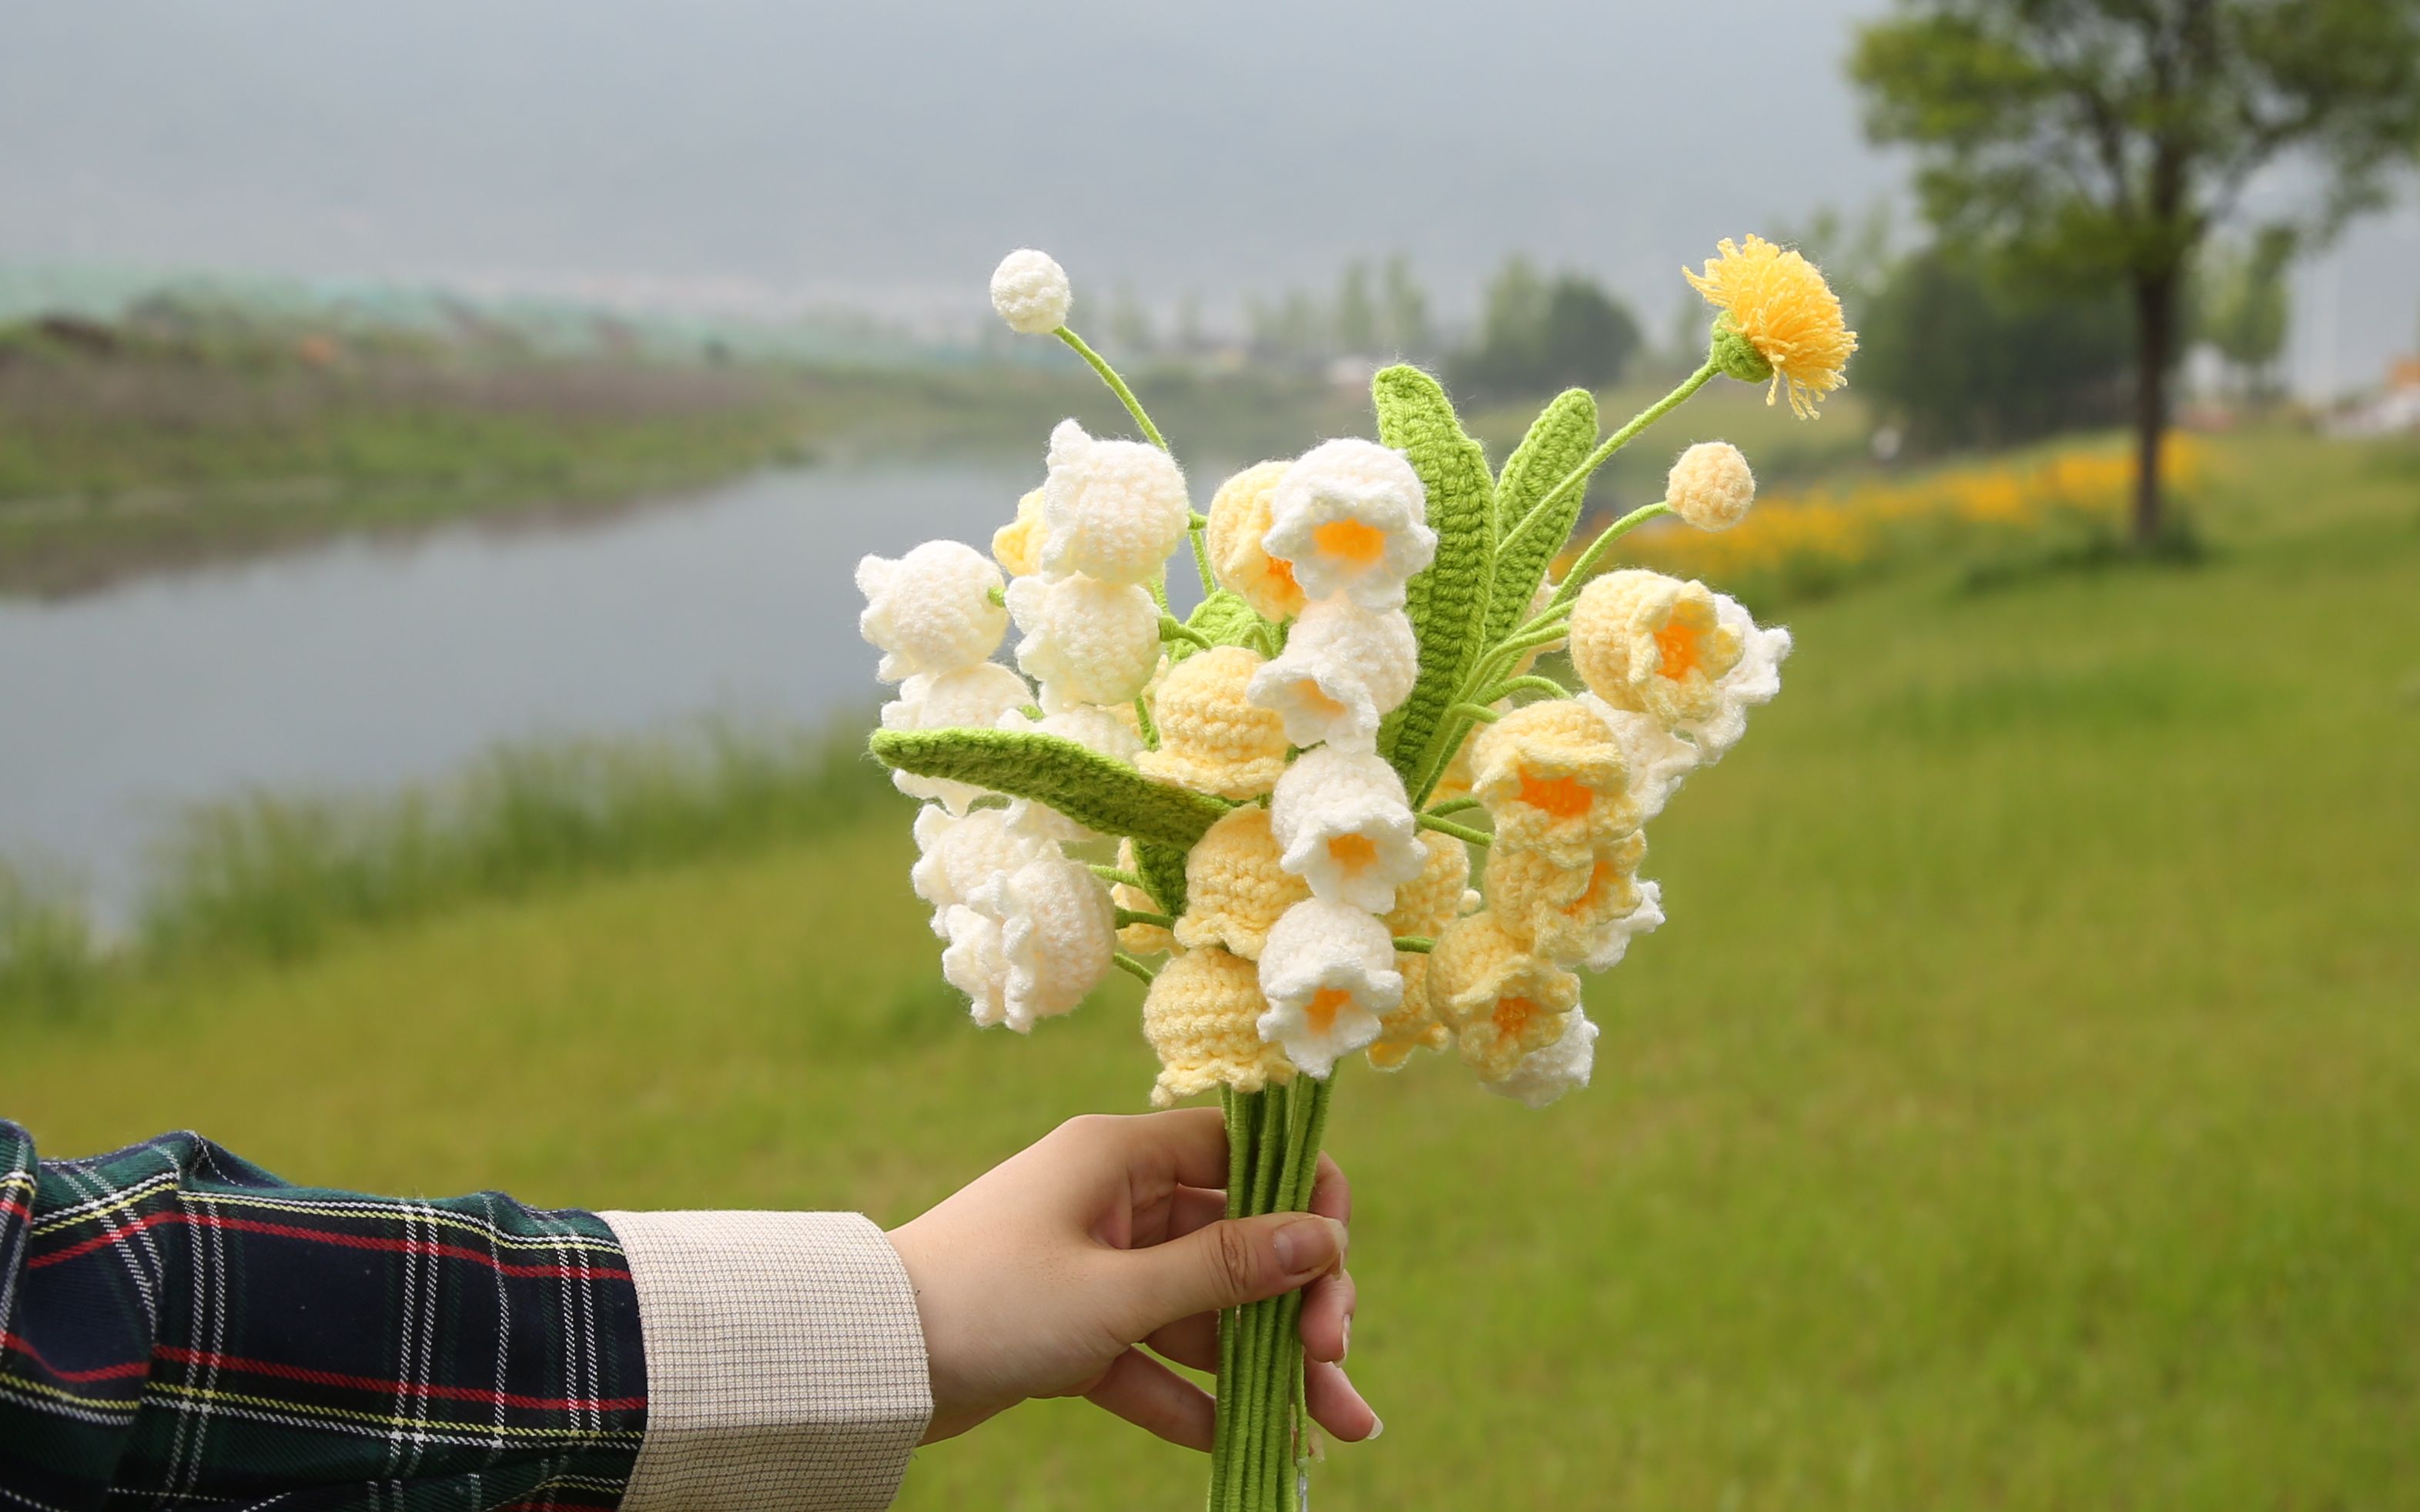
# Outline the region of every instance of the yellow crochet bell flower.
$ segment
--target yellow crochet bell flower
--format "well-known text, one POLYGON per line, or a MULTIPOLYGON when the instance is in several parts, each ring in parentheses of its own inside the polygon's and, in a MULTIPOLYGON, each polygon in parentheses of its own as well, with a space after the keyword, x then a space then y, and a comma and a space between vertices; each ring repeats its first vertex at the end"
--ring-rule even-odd
POLYGON ((1610 728, 1579 700, 1564 699, 1534 703, 1513 711, 1481 731, 1472 750, 1473 791, 1495 820, 1495 847, 1539 852, 1552 864, 1579 867, 1606 845, 1637 826, 1640 811, 1629 789, 1626 755, 1610 728))
POLYGON ((1380 1035, 1365 1052, 1373 1067, 1380 1071, 1401 1070, 1417 1049, 1441 1050, 1453 1041, 1451 1031, 1438 1020, 1429 1002, 1426 988, 1429 964, 1427 955, 1406 951, 1398 955, 1396 968, 1403 978, 1403 995, 1396 1009, 1380 1017, 1380 1035))
POLYGON ((1143 1008, 1143 1031, 1163 1065, 1151 1097, 1156 1107, 1224 1085, 1248 1093, 1290 1081, 1295 1072, 1279 1045, 1262 1041, 1256 1022, 1268 1006, 1260 990, 1257 966, 1222 949, 1211 948, 1182 952, 1162 967, 1151 985, 1143 1008))
MULTIPOLYGON (((1154 924, 1129 923, 1117 931, 1120 948, 1134 955, 1156 955, 1171 950, 1176 943, 1169 928, 1154 924)), ((1110 887, 1113 905, 1127 912, 1158 913, 1157 903, 1141 889, 1118 882, 1110 887)), ((1123 838, 1117 853, 1116 869, 1134 874, 1139 866, 1134 841, 1123 838)))
POLYGON ((1394 909, 1384 918, 1390 933, 1399 938, 1407 936, 1433 937, 1456 917, 1470 873, 1469 853, 1462 841, 1436 831, 1421 831, 1419 841, 1427 855, 1421 872, 1411 881, 1399 885, 1394 909))
POLYGON ((1288 561, 1269 554, 1263 541, 1272 523, 1272 499, 1291 462, 1280 460, 1261 462, 1231 477, 1218 488, 1207 514, 1204 543, 1218 584, 1242 596, 1254 610, 1269 620, 1280 622, 1299 614, 1308 602, 1288 561))
POLYGON ((1743 246, 1725 239, 1701 273, 1683 269, 1683 276, 1722 315, 1717 323, 1747 342, 1771 371, 1768 403, 1786 386, 1794 414, 1812 419, 1819 398, 1844 383, 1843 369, 1857 345, 1855 333, 1847 330, 1840 303, 1817 269, 1795 250, 1786 250, 1751 234, 1743 246))
POLYGON ((1152 702, 1161 746, 1138 757, 1138 765, 1145 772, 1209 794, 1239 800, 1269 792, 1285 769, 1287 745, 1280 714, 1251 702, 1247 693, 1253 672, 1264 663, 1261 656, 1239 646, 1220 646, 1194 655, 1167 671, 1152 702))
POLYGON ((1545 853, 1519 845, 1492 846, 1484 870, 1488 908, 1509 937, 1524 943, 1532 953, 1563 965, 1584 961, 1601 941, 1608 925, 1637 910, 1642 896, 1636 873, 1647 851, 1644 834, 1634 831, 1605 845, 1585 866, 1562 865, 1545 853))
POLYGON ((1713 717, 1722 706, 1720 681, 1738 666, 1746 648, 1739 630, 1724 623, 1714 594, 1699 581, 1683 581, 1646 569, 1622 569, 1590 581, 1575 604, 1571 625, 1571 659, 1589 689, 1611 707, 1644 713, 1668 729, 1713 717))
POLYGON ((1440 936, 1428 959, 1426 995, 1437 1016, 1456 1030, 1461 1056, 1484 1080, 1497 1081, 1509 1074, 1524 1057, 1553 1042, 1563 1032, 1562 1015, 1578 1003, 1581 988, 1578 977, 1525 949, 1489 911, 1455 920, 1440 936))
POLYGON ((996 531, 991 541, 994 560, 1012 577, 1029 576, 1040 570, 1045 527, 1043 513, 1044 490, 1036 487, 1020 498, 1016 521, 996 531))
POLYGON ((1218 946, 1248 961, 1258 962, 1270 931, 1289 907, 1311 896, 1310 885, 1281 868, 1282 852, 1272 833, 1268 810, 1256 804, 1237 808, 1210 826, 1187 856, 1187 910, 1175 922, 1175 940, 1188 949, 1218 946))

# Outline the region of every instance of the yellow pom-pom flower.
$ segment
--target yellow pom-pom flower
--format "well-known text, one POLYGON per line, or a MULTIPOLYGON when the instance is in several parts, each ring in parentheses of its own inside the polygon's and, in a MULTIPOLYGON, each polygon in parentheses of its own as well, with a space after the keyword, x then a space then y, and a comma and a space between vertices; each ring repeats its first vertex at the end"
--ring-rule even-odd
POLYGON ((1604 847, 1637 826, 1637 807, 1628 788, 1626 757, 1610 729, 1591 710, 1573 698, 1534 703, 1512 712, 1482 731, 1472 750, 1473 790, 1495 821, 1495 848, 1537 852, 1547 865, 1582 868, 1604 847))
POLYGON ((1237 808, 1211 825, 1187 854, 1186 912, 1175 921, 1175 941, 1188 949, 1218 946, 1244 959, 1258 962, 1269 932, 1291 906, 1311 896, 1310 885, 1281 868, 1282 852, 1272 832, 1268 809, 1255 804, 1237 808))
POLYGON ((1577 977, 1524 949, 1489 911, 1455 920, 1438 938, 1429 959, 1426 985, 1430 1005, 1454 1030, 1463 1058, 1486 1081, 1507 1076, 1523 1057, 1554 1042, 1563 1032, 1562 1015, 1579 1003, 1581 986, 1577 977))
POLYGON ((1223 1085, 1248 1093, 1290 1081, 1295 1072, 1278 1044, 1262 1041, 1256 1022, 1268 1008, 1260 989, 1257 966, 1222 949, 1209 948, 1181 952, 1158 972, 1147 994, 1143 1010, 1143 1031, 1162 1063, 1151 1098, 1156 1106, 1167 1107, 1178 1100, 1223 1085))
POLYGON ((1669 730, 1711 718, 1722 706, 1720 685, 1740 662, 1746 647, 1743 636, 1720 612, 1715 595, 1700 582, 1683 581, 1644 569, 1623 569, 1590 581, 1575 604, 1571 625, 1571 660, 1590 691, 1611 707, 1645 713, 1669 730))
POLYGON ((1264 658, 1243 647, 1220 646, 1192 656, 1167 671, 1152 702, 1161 746, 1140 755, 1137 764, 1143 771, 1209 794, 1240 800, 1269 792, 1285 770, 1287 744, 1280 715, 1249 700, 1249 687, 1264 658))
POLYGON ((1786 386, 1793 411, 1803 418, 1813 418, 1821 396, 1843 385, 1843 369, 1857 345, 1855 333, 1847 330, 1840 303, 1817 269, 1800 254, 1749 235, 1743 246, 1726 239, 1700 273, 1683 270, 1683 276, 1722 315, 1720 322, 1748 343, 1771 371, 1768 403, 1786 386))
POLYGON ((1036 487, 1020 498, 1016 521, 996 531, 992 538, 992 558, 1012 577, 1027 577, 1040 570, 1046 526, 1043 507, 1044 490, 1036 487))
POLYGON ((1270 555, 1263 541, 1271 525, 1273 498, 1291 463, 1285 459, 1261 462, 1229 478, 1215 494, 1207 515, 1204 542, 1217 583, 1242 597, 1256 612, 1274 622, 1293 618, 1306 607, 1307 598, 1287 560, 1270 555))

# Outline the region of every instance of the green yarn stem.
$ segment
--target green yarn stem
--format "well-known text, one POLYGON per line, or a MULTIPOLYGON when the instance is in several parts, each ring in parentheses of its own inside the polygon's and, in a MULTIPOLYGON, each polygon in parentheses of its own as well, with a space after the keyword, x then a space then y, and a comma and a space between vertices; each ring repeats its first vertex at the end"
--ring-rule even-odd
POLYGON ((1391 943, 1398 953, 1429 953, 1434 949, 1435 940, 1428 936, 1396 936, 1391 943))
MULTIPOLYGON (((1302 1297, 1299 1291, 1221 1313, 1219 1367, 1209 1506, 1213 1512, 1293 1512, 1302 1446, 1304 1357, 1298 1341, 1302 1297)), ((1253 1093, 1228 1091, 1221 1097, 1229 1141, 1227 1213, 1232 1217, 1307 1210, 1314 1184, 1332 1083, 1300 1076, 1282 1087, 1253 1093)))
POLYGON ((1205 539, 1207 517, 1196 512, 1192 515, 1187 533, 1198 576, 1205 596, 1217 589, 1205 539))
POLYGON ((1147 986, 1156 980, 1156 972, 1147 964, 1139 959, 1123 951, 1117 951, 1112 954, 1112 964, 1141 981, 1147 986))
POLYGON ((1160 913, 1116 908, 1114 912, 1116 926, 1122 929, 1127 926, 1136 924, 1172 929, 1173 921, 1169 916, 1160 913))
POLYGON ((1121 884, 1141 890, 1148 891, 1148 884, 1136 872, 1107 865, 1094 863, 1088 866, 1088 870, 1099 879, 1115 884, 1121 884))
POLYGON ((1481 704, 1466 702, 1461 702, 1449 706, 1448 716, 1473 722, 1495 723, 1500 717, 1496 711, 1481 704))
POLYGON ((1570 691, 1555 681, 1541 675, 1532 674, 1517 677, 1490 687, 1476 700, 1484 704, 1491 704, 1516 692, 1527 691, 1542 692, 1551 699, 1571 698, 1570 691))
POLYGON ((1415 817, 1419 827, 1443 833, 1470 844, 1487 846, 1493 838, 1490 833, 1438 818, 1432 812, 1419 812, 1415 817))
POLYGON ((1671 513, 1668 501, 1660 501, 1632 511, 1615 521, 1597 536, 1576 560, 1546 609, 1538 618, 1543 621, 1575 600, 1613 544, 1631 531, 1649 520, 1671 513))
POLYGON ((1153 445, 1165 452, 1171 449, 1129 387, 1110 364, 1088 345, 1072 328, 1062 326, 1054 333, 1086 361, 1121 401, 1153 445))
POLYGON ((1162 640, 1182 640, 1202 649, 1212 649, 1215 643, 1208 638, 1173 617, 1172 613, 1163 613, 1160 618, 1158 634, 1162 640))
POLYGON ((1606 439, 1572 474, 1557 485, 1534 509, 1533 514, 1544 513, 1571 490, 1585 487, 1591 475, 1609 458, 1650 425, 1694 394, 1721 371, 1712 359, 1662 398, 1652 404, 1606 439))
POLYGON ((1425 810, 1429 815, 1441 816, 1482 806, 1482 800, 1475 796, 1462 796, 1437 804, 1425 810))

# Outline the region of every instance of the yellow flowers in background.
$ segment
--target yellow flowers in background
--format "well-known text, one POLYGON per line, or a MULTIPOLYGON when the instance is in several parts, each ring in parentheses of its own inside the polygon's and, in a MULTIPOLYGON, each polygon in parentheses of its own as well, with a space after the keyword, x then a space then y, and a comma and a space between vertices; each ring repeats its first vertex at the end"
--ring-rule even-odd
MULTIPOLYGON (((1915 478, 1876 478, 1796 491, 1770 489, 1735 527, 1716 532, 1659 524, 1634 532, 1625 542, 1627 559, 1677 578, 1719 580, 1751 602, 1766 604, 1818 594, 1918 556, 1937 560, 1947 548, 1990 547, 2019 538, 2110 533, 2122 527, 2132 481, 2131 458, 2119 444, 2092 444, 1945 469, 1915 478)), ((2171 434, 2163 455, 2163 471, 2181 489, 2191 489, 2208 470, 2207 447, 2191 436, 2171 434)))

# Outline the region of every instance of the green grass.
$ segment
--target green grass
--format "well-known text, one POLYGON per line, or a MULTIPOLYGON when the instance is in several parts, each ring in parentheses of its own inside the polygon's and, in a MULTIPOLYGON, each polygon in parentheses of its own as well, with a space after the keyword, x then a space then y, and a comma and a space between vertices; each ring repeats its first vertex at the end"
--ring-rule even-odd
MULTIPOLYGON (((1944 571, 1804 609, 1786 693, 1728 762, 1695 779, 1652 837, 1672 921, 1590 995, 1604 1029, 1596 1087, 1541 1115, 1489 1098, 1434 1059, 1395 1079, 1346 1071, 1329 1141, 1357 1180, 1355 1374, 1388 1424, 1379 1444, 1336 1452, 1316 1486, 1323 1507, 2342 1507, 2408 1504, 2420 1470, 2420 474, 2406 453, 2273 437, 2227 447, 2204 503, 2205 563, 2032 576, 1975 594, 1944 571)), ((1127 982, 1028 1040, 968 1028, 939 984, 900 816, 803 842, 679 862, 334 933, 299 964, 221 954, 104 982, 80 1014, 10 1028, 0 1101, 58 1154, 192 1125, 296 1179, 391 1190, 504 1189, 543 1203, 851 1206, 896 1222, 1074 1111, 1141 1107, 1151 1071, 1127 982)), ((1078 1404, 1047 1403, 919 1455, 904 1506, 1194 1507, 1204 1467, 1078 1404)))

